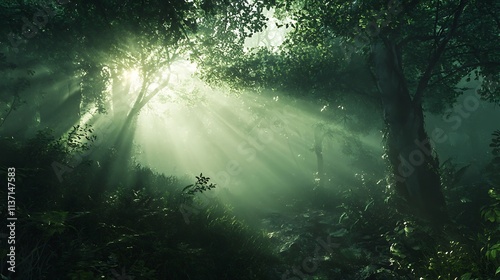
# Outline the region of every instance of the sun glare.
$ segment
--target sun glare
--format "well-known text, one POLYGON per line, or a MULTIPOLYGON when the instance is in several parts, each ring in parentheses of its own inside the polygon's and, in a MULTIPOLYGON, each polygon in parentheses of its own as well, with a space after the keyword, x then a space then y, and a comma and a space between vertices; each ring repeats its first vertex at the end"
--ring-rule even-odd
POLYGON ((141 80, 140 73, 138 69, 129 69, 125 71, 124 72, 124 78, 129 82, 130 82, 132 87, 138 87, 140 84, 141 80))
MULTIPOLYGON (((181 83, 185 83, 187 80, 191 79, 193 75, 196 70, 196 64, 191 62, 187 60, 178 60, 158 72, 155 77, 154 74, 150 79, 149 89, 153 90, 167 80, 169 81, 169 88, 172 88, 181 83)), ((124 80, 131 84, 131 89, 137 89, 141 86, 142 80, 141 74, 139 69, 135 68, 124 70, 123 75, 124 80)))

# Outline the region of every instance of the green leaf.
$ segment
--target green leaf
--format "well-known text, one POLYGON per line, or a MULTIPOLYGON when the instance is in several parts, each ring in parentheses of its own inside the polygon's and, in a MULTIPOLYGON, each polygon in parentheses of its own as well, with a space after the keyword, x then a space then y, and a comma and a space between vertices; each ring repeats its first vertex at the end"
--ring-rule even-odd
POLYGON ((460 278, 460 280, 470 280, 472 276, 472 273, 465 273, 467 274, 463 274, 460 278))

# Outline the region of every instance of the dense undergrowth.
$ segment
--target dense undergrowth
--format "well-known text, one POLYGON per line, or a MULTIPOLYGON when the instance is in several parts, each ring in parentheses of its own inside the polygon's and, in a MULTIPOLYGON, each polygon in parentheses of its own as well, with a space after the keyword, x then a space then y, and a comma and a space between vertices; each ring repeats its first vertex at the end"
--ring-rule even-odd
POLYGON ((399 197, 395 196, 384 180, 366 179, 362 174, 356 178, 357 183, 353 183, 333 195, 338 202, 342 211, 339 221, 346 230, 344 241, 349 249, 339 250, 333 258, 337 262, 332 268, 344 267, 345 273, 354 273, 370 266, 374 267, 373 271, 367 279, 458 279, 462 280, 475 279, 499 279, 500 270, 500 131, 495 131, 491 145, 493 158, 484 170, 472 180, 462 180, 468 166, 460 167, 449 161, 443 162, 440 170, 444 192, 446 196, 450 221, 441 227, 436 227, 427 223, 412 215, 407 203, 399 197), (359 253, 359 246, 365 246, 371 248, 369 253, 359 253))
MULTIPOLYGON (((485 279, 498 279, 500 275, 500 176, 500 130, 493 134, 491 146, 493 158, 480 174, 474 174, 465 179, 469 166, 458 166, 451 160, 447 160, 442 163, 440 169, 443 191, 446 197, 450 219, 448 223, 438 227, 413 215, 408 203, 396 195, 384 178, 361 173, 349 180, 344 179, 340 182, 335 182, 335 189, 327 190, 317 190, 317 194, 312 196, 313 201, 328 211, 329 215, 336 217, 327 232, 338 247, 329 255, 329 261, 320 263, 328 276, 322 278, 317 271, 310 279, 402 279, 448 279, 452 280, 485 279)), ((325 232, 316 235, 323 237, 325 232)))
MULTIPOLYGON (((192 182, 162 175, 136 164, 123 166, 118 176, 112 180, 104 180, 108 174, 107 167, 93 161, 83 161, 59 179, 53 168, 53 162, 68 163, 71 153, 89 148, 74 142, 68 145, 69 138, 54 139, 48 131, 42 131, 34 138, 25 142, 2 138, 1 148, 3 156, 0 163, 3 178, 8 166, 16 167, 17 242, 16 279, 290 279, 302 279, 298 276, 284 276, 275 272, 286 270, 287 260, 304 258, 308 254, 297 250, 293 259, 277 253, 270 239, 257 229, 252 229, 236 218, 228 207, 207 194, 214 186, 201 174, 192 182)), ((495 279, 500 273, 500 132, 496 131, 491 144, 493 159, 475 182, 460 180, 467 169, 446 160, 440 168, 451 222, 441 228, 431 227, 424 221, 412 216, 405 201, 395 196, 385 180, 361 174, 331 190, 322 189, 314 191, 307 198, 312 204, 296 204, 297 208, 322 208, 328 215, 337 217, 334 224, 319 228, 320 223, 313 225, 319 232, 328 232, 338 246, 320 264, 324 272, 307 275, 311 279, 326 279, 341 276, 346 279, 495 279)), ((9 275, 6 269, 6 247, 2 247, 2 275, 9 275)), ((108 153, 108 162, 112 162, 114 153, 108 153)), ((7 209, 6 202, 2 200, 2 209, 7 209)), ((85 129, 79 131, 84 135, 89 131, 85 129)))
MULTIPOLYGON (((236 219, 229 209, 212 199, 208 203, 199 201, 203 194, 196 195, 181 193, 186 184, 179 179, 158 174, 139 165, 121 167, 121 175, 111 180, 104 180, 106 166, 100 166, 97 162, 83 161, 62 176, 60 182, 52 166, 54 162, 64 164, 68 162, 71 149, 86 148, 67 145, 67 139, 54 139, 48 131, 43 131, 25 144, 11 139, 2 139, 2 170, 12 166, 16 168, 16 194, 17 210, 16 241, 17 247, 15 279, 247 279, 267 279, 268 269, 276 262, 260 232, 253 231, 236 219)), ((10 275, 6 269, 6 247, 2 245, 2 275, 10 275)), ((2 210, 7 208, 3 199, 2 210)), ((3 188, 1 196, 7 196, 3 188)))

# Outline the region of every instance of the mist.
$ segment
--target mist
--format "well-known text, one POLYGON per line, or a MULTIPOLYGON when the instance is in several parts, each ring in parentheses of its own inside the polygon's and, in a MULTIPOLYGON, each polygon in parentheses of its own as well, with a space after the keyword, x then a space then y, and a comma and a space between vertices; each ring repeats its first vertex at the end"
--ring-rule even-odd
POLYGON ((0 74, 0 172, 3 182, 1 212, 7 227, 0 231, 1 279, 240 279, 245 280, 302 279, 494 279, 500 272, 500 177, 499 4, 462 1, 439 1, 435 3, 308 1, 51 1, 25 1, 1 4, 0 74))

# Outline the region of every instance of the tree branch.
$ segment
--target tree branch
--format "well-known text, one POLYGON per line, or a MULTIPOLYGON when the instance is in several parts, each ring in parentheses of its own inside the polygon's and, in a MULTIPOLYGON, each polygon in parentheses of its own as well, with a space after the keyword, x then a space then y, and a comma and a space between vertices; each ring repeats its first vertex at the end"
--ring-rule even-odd
POLYGON ((440 35, 442 36, 436 35, 418 35, 414 36, 410 36, 403 39, 398 45, 400 47, 402 47, 411 42, 417 40, 422 42, 432 40, 438 40, 442 37, 444 36, 440 35))
POLYGON ((441 57, 444 53, 446 49, 448 43, 455 33, 461 16, 464 10, 467 0, 461 0, 454 14, 453 22, 451 27, 448 33, 445 37, 437 47, 434 53, 430 59, 427 67, 418 84, 416 92, 413 101, 416 104, 421 104, 423 94, 425 90, 432 75, 434 69, 441 57))
POLYGON ((167 79, 163 82, 149 94, 145 96, 145 97, 139 104, 137 108, 138 112, 143 107, 155 96, 170 83, 171 72, 170 74, 169 72, 167 79))

